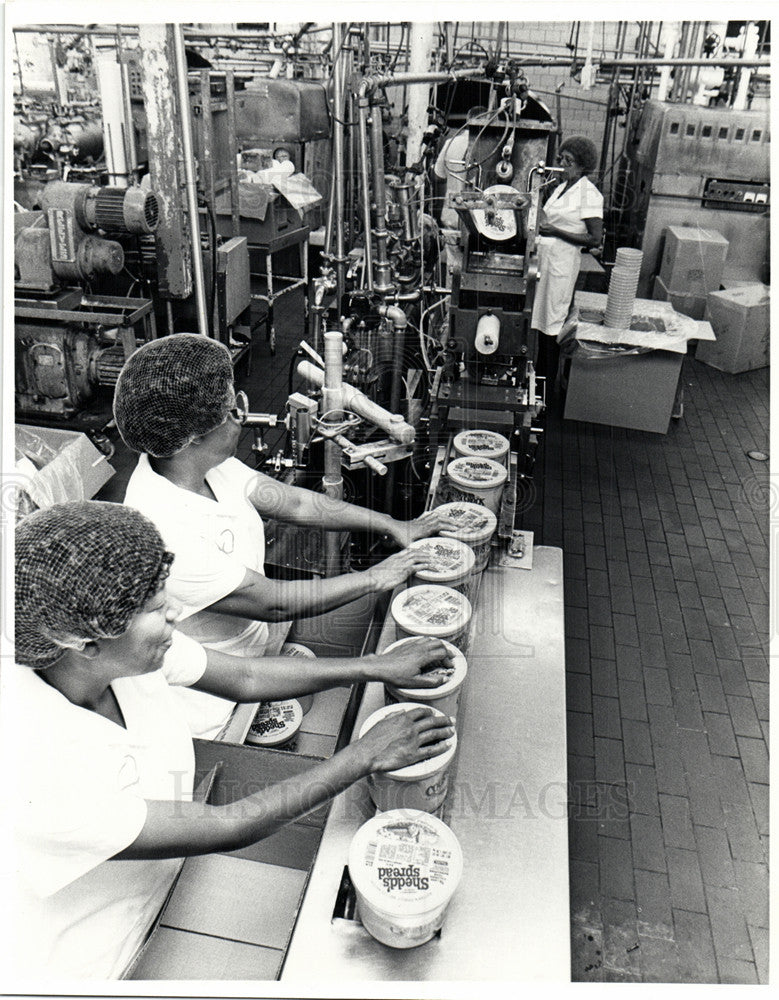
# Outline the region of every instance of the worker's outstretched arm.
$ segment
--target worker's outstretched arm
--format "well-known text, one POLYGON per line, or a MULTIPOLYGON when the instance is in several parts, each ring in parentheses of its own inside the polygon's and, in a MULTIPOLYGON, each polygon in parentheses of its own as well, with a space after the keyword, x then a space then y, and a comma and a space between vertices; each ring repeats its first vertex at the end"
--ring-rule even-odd
POLYGON ((388 771, 433 757, 447 749, 454 730, 449 719, 421 706, 410 710, 396 713, 379 722, 364 736, 327 760, 305 772, 225 806, 212 806, 204 803, 149 800, 144 825, 134 842, 114 857, 121 860, 139 860, 187 856, 238 849, 262 839, 328 801, 356 781, 374 771, 388 771))
POLYGON ((412 540, 437 534, 440 528, 449 525, 447 517, 439 511, 428 512, 411 521, 400 521, 387 514, 362 507, 302 488, 283 483, 258 472, 250 497, 251 502, 262 516, 313 528, 324 528, 328 530, 346 530, 369 531, 388 535, 400 546, 407 546, 412 540))
POLYGON ((243 580, 233 592, 209 606, 207 610, 270 622, 287 620, 318 615, 370 593, 391 590, 419 569, 429 568, 428 556, 417 550, 403 549, 367 570, 323 579, 283 581, 272 580, 253 570, 247 569, 243 580))
POLYGON ((395 651, 379 655, 373 654, 359 658, 329 657, 313 659, 286 656, 264 657, 239 657, 206 648, 207 664, 205 672, 193 687, 238 702, 270 701, 313 693, 335 687, 371 681, 377 681, 400 687, 438 687, 446 680, 445 674, 440 670, 430 673, 431 668, 452 666, 446 647, 440 640, 421 638, 404 644, 395 651))

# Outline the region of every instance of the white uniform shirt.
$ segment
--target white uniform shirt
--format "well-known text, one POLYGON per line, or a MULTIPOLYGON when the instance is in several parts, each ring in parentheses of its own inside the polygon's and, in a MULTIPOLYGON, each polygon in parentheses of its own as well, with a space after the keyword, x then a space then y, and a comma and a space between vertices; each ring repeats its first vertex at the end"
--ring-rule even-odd
MULTIPOLYGON (((126 729, 89 710, 76 706, 29 667, 10 664, 3 667, 4 725, 13 728, 13 764, 10 773, 13 838, 9 856, 6 935, 10 973, 25 979, 106 979, 119 977, 143 942, 164 901, 181 863, 180 859, 133 861, 108 860, 134 842, 146 822, 146 799, 191 801, 194 775, 194 755, 191 735, 162 670, 116 680, 111 685, 124 717, 126 729)), ((166 656, 167 673, 186 684, 195 683, 205 668, 205 652, 186 637, 174 634, 174 642, 166 656)))
MULTIPOLYGON (((538 240, 539 280, 535 291, 531 327, 551 336, 557 336, 560 332, 569 310, 581 264, 581 247, 567 242, 555 236, 540 236, 538 240)), ((587 234, 585 219, 603 217, 603 196, 587 177, 582 177, 566 191, 563 183, 557 187, 543 207, 548 223, 572 235, 587 234)))
MULTIPOLYGON (((265 539, 262 519, 248 497, 257 473, 236 458, 230 458, 208 472, 206 480, 217 500, 206 498, 178 486, 153 471, 147 455, 142 455, 130 479, 124 502, 140 511, 156 524, 168 550, 175 554, 167 584, 168 593, 182 607, 180 629, 205 646, 239 656, 263 656, 269 630, 265 622, 203 610, 234 591, 243 580, 247 569, 264 574, 265 539)), ((215 737, 233 712, 234 703, 203 692, 189 691, 181 687, 176 694, 184 702, 193 734, 206 738, 215 737)))

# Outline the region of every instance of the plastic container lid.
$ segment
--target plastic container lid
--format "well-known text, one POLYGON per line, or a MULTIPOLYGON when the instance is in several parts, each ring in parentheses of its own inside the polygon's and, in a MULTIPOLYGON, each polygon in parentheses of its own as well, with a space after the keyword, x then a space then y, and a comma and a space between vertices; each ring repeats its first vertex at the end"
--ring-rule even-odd
POLYGON ((492 536, 497 527, 497 518, 494 512, 482 505, 466 501, 455 501, 443 504, 437 509, 446 514, 450 521, 454 521, 457 525, 455 529, 443 528, 439 531, 442 536, 456 538, 470 544, 483 541, 492 536))
POLYGON ((415 570, 415 577, 421 580, 445 584, 462 578, 472 571, 475 563, 475 552, 464 542, 454 537, 431 537, 417 540, 409 545, 409 548, 421 550, 427 555, 436 568, 429 570, 415 570))
POLYGON ((455 449, 460 456, 473 456, 492 459, 501 459, 509 450, 509 440, 499 433, 484 429, 463 430, 455 436, 453 443, 455 449))
POLYGON ((381 911, 411 916, 420 915, 447 904, 456 890, 463 873, 462 849, 454 833, 443 821, 432 815, 418 810, 396 809, 381 813, 364 823, 356 832, 349 849, 348 864, 350 876, 356 888, 371 906, 381 911))
POLYGON ((449 587, 431 584, 408 587, 396 595, 391 604, 391 614, 398 626, 417 635, 437 637, 446 637, 465 627, 470 620, 472 612, 470 601, 461 593, 449 587))
MULTIPOLYGON (((463 682, 467 673, 467 661, 463 653, 450 643, 442 640, 450 657, 453 661, 453 668, 440 667, 432 670, 425 670, 425 674, 435 675, 441 673, 447 676, 447 680, 437 688, 420 688, 398 687, 394 685, 385 685, 393 691, 406 698, 416 701, 433 701, 445 697, 457 689, 463 682)), ((415 637, 407 637, 393 643, 384 650, 383 654, 388 654, 407 644, 415 642, 415 637)))
MULTIPOLYGON (((455 732, 449 747, 440 754, 405 767, 387 772, 380 772, 382 777, 388 777, 396 780, 413 782, 426 778, 437 773, 447 767, 453 758, 457 748, 457 736, 455 732)), ((409 711, 420 707, 418 703, 401 702, 384 706, 373 713, 366 719, 359 731, 359 738, 363 737, 373 726, 386 717, 400 712, 409 711)), ((425 706, 436 715, 446 717, 442 712, 432 706, 425 706)))
POLYGON ((288 642, 283 645, 279 655, 290 656, 294 656, 312 659, 318 658, 312 650, 305 646, 296 642, 288 642))
POLYGON ((259 706, 246 738, 251 743, 262 746, 274 746, 289 741, 298 731, 302 723, 303 713, 300 703, 294 698, 281 701, 262 702, 259 706))
POLYGON ((491 459, 472 456, 463 456, 449 462, 447 468, 447 476, 456 484, 463 487, 473 489, 488 489, 500 486, 505 482, 508 476, 508 471, 505 466, 491 459))

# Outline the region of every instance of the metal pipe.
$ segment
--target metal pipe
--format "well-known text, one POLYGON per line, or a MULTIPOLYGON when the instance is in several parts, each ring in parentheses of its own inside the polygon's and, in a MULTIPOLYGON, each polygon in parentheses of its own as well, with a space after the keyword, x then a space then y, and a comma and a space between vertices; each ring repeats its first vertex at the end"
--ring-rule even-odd
POLYGON ((360 81, 357 90, 358 95, 365 93, 371 93, 379 88, 403 86, 414 84, 446 82, 485 76, 483 67, 476 67, 467 69, 444 72, 410 73, 389 74, 365 77, 360 81))
POLYGON ((386 189, 384 168, 383 137, 381 110, 377 104, 372 104, 371 115, 371 160, 373 193, 373 215, 375 226, 373 232, 376 242, 376 254, 374 262, 374 278, 373 287, 375 291, 384 296, 391 294, 394 290, 388 253, 388 240, 389 234, 386 228, 386 189))
POLYGON ((137 149, 135 139, 135 131, 133 122, 128 65, 125 58, 122 27, 117 25, 116 33, 117 41, 117 55, 120 69, 122 96, 125 122, 124 133, 126 145, 126 157, 128 174, 135 183, 139 183, 139 175, 137 149))
MULTIPOLYGON (((422 88, 415 88, 409 93, 408 106, 408 124, 405 162, 407 166, 416 162, 420 156, 422 140, 427 123, 427 109, 429 102, 429 91, 422 88)), ((409 70, 414 74, 429 71, 433 42, 434 26, 433 22, 413 23, 409 27, 409 70)))
POLYGON ((388 304, 383 304, 378 306, 378 314, 392 322, 394 328, 391 393, 390 398, 390 409, 392 413, 398 413, 400 406, 400 395, 402 379, 401 369, 402 365, 405 336, 407 325, 407 318, 405 313, 399 306, 388 304))
MULTIPOLYGON (((320 417, 327 417, 331 412, 343 410, 342 391, 343 358, 342 351, 343 337, 339 331, 329 331, 324 333, 324 355, 325 367, 323 375, 322 413, 320 417)), ((343 499, 343 479, 341 471, 341 450, 334 440, 326 438, 324 444, 324 473, 322 482, 325 495, 337 500, 343 499)), ((336 575, 340 569, 340 556, 339 533, 334 531, 325 531, 326 576, 336 575)))
MULTIPOLYGON (((343 381, 342 386, 342 407, 359 415, 387 433, 389 437, 401 444, 411 444, 415 439, 415 428, 404 420, 402 414, 393 414, 377 404, 357 388, 343 381)), ((296 370, 300 376, 320 387, 324 385, 324 372, 310 361, 303 360, 298 363, 296 370)))
POLYGON ((369 99, 366 93, 360 95, 358 101, 358 108, 359 116, 358 120, 359 150, 361 178, 361 187, 365 252, 365 272, 370 292, 374 290, 373 277, 373 257, 371 231, 371 206, 369 172, 370 168, 367 136, 369 109, 369 99))
POLYGON ((179 123, 182 142, 182 155, 184 167, 191 242, 195 302, 199 334, 209 336, 208 316, 205 293, 199 220, 191 125, 191 110, 189 102, 187 68, 182 25, 172 25, 176 67, 176 83, 177 87, 180 119, 179 123))
POLYGON ((337 54, 333 72, 333 88, 334 130, 333 134, 334 180, 334 190, 335 198, 334 213, 336 244, 335 254, 336 272, 336 309, 340 311, 345 288, 344 214, 343 210, 344 166, 343 157, 344 153, 343 106, 343 60, 342 56, 343 38, 343 26, 334 21, 332 40, 334 50, 337 54))

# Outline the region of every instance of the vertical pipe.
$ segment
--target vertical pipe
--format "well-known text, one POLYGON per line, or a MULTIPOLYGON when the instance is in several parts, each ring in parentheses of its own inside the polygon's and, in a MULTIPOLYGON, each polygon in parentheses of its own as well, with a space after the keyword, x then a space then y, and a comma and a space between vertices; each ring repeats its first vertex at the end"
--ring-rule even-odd
POLYGON ((124 137, 125 125, 125 109, 122 94, 122 83, 121 70, 118 62, 115 40, 111 39, 109 48, 106 39, 101 39, 99 45, 96 38, 95 50, 97 78, 100 95, 107 171, 110 185, 117 185, 128 178, 128 164, 124 137))
POLYGON ((138 162, 132 111, 128 65, 125 56, 121 26, 117 25, 116 31, 117 41, 117 57, 119 61, 124 119, 124 132, 126 155, 128 177, 137 184, 139 180, 138 162))
POLYGON ((386 196, 384 164, 382 118, 379 103, 371 103, 371 156, 373 191, 373 198, 376 246, 374 288, 380 295, 385 295, 393 291, 394 287, 392 283, 390 265, 388 257, 388 232, 386 228, 386 196))
MULTIPOLYGON (((427 110, 429 99, 429 87, 417 86, 410 88, 408 104, 408 126, 406 152, 406 166, 413 164, 419 159, 423 134, 427 125, 427 110)), ((420 74, 429 71, 433 45, 434 22, 417 23, 412 21, 409 25, 409 62, 408 71, 413 74, 420 74)))
MULTIPOLYGON (((740 70, 735 98, 733 104, 733 110, 742 110, 747 107, 749 86, 751 81, 752 70, 745 67, 740 70)), ((756 55, 759 35, 758 27, 752 20, 745 25, 744 45, 741 58, 752 58, 756 55)))
MULTIPOLYGON (((664 35, 665 35, 663 53, 666 58, 673 57, 675 48, 680 38, 681 26, 679 22, 666 22, 665 26, 664 35)), ((657 96, 658 100, 665 102, 669 100, 669 89, 671 81, 671 66, 665 65, 661 70, 657 96)))
MULTIPOLYGON (((339 411, 343 408, 342 395, 343 357, 342 352, 343 337, 340 331, 329 331, 324 334, 324 355, 325 367, 322 400, 322 415, 328 415, 332 420, 332 411, 339 411)), ((341 454, 339 446, 332 439, 326 439, 324 446, 324 465, 323 488, 325 495, 339 500, 343 498, 343 480, 341 472, 341 454)), ((336 575, 340 569, 339 532, 327 531, 325 535, 326 577, 336 575)))
POLYGON ((370 292, 374 290, 373 273, 372 229, 369 171, 370 170, 367 133, 368 125, 369 103, 368 93, 360 92, 358 100, 358 118, 359 151, 361 174, 361 186, 365 252, 365 271, 370 292))
POLYGON ((195 301, 199 334, 209 336, 209 328, 204 283, 202 255, 191 127, 191 120, 186 59, 182 24, 175 24, 173 28, 174 48, 176 63, 176 81, 179 101, 180 125, 191 241, 195 301))
POLYGON ((333 208, 336 242, 336 308, 340 312, 345 286, 344 231, 343 196, 344 143, 343 120, 343 35, 344 25, 334 22, 332 29, 332 42, 333 50, 336 54, 333 69, 333 97, 334 119, 333 146, 335 203, 333 208))

